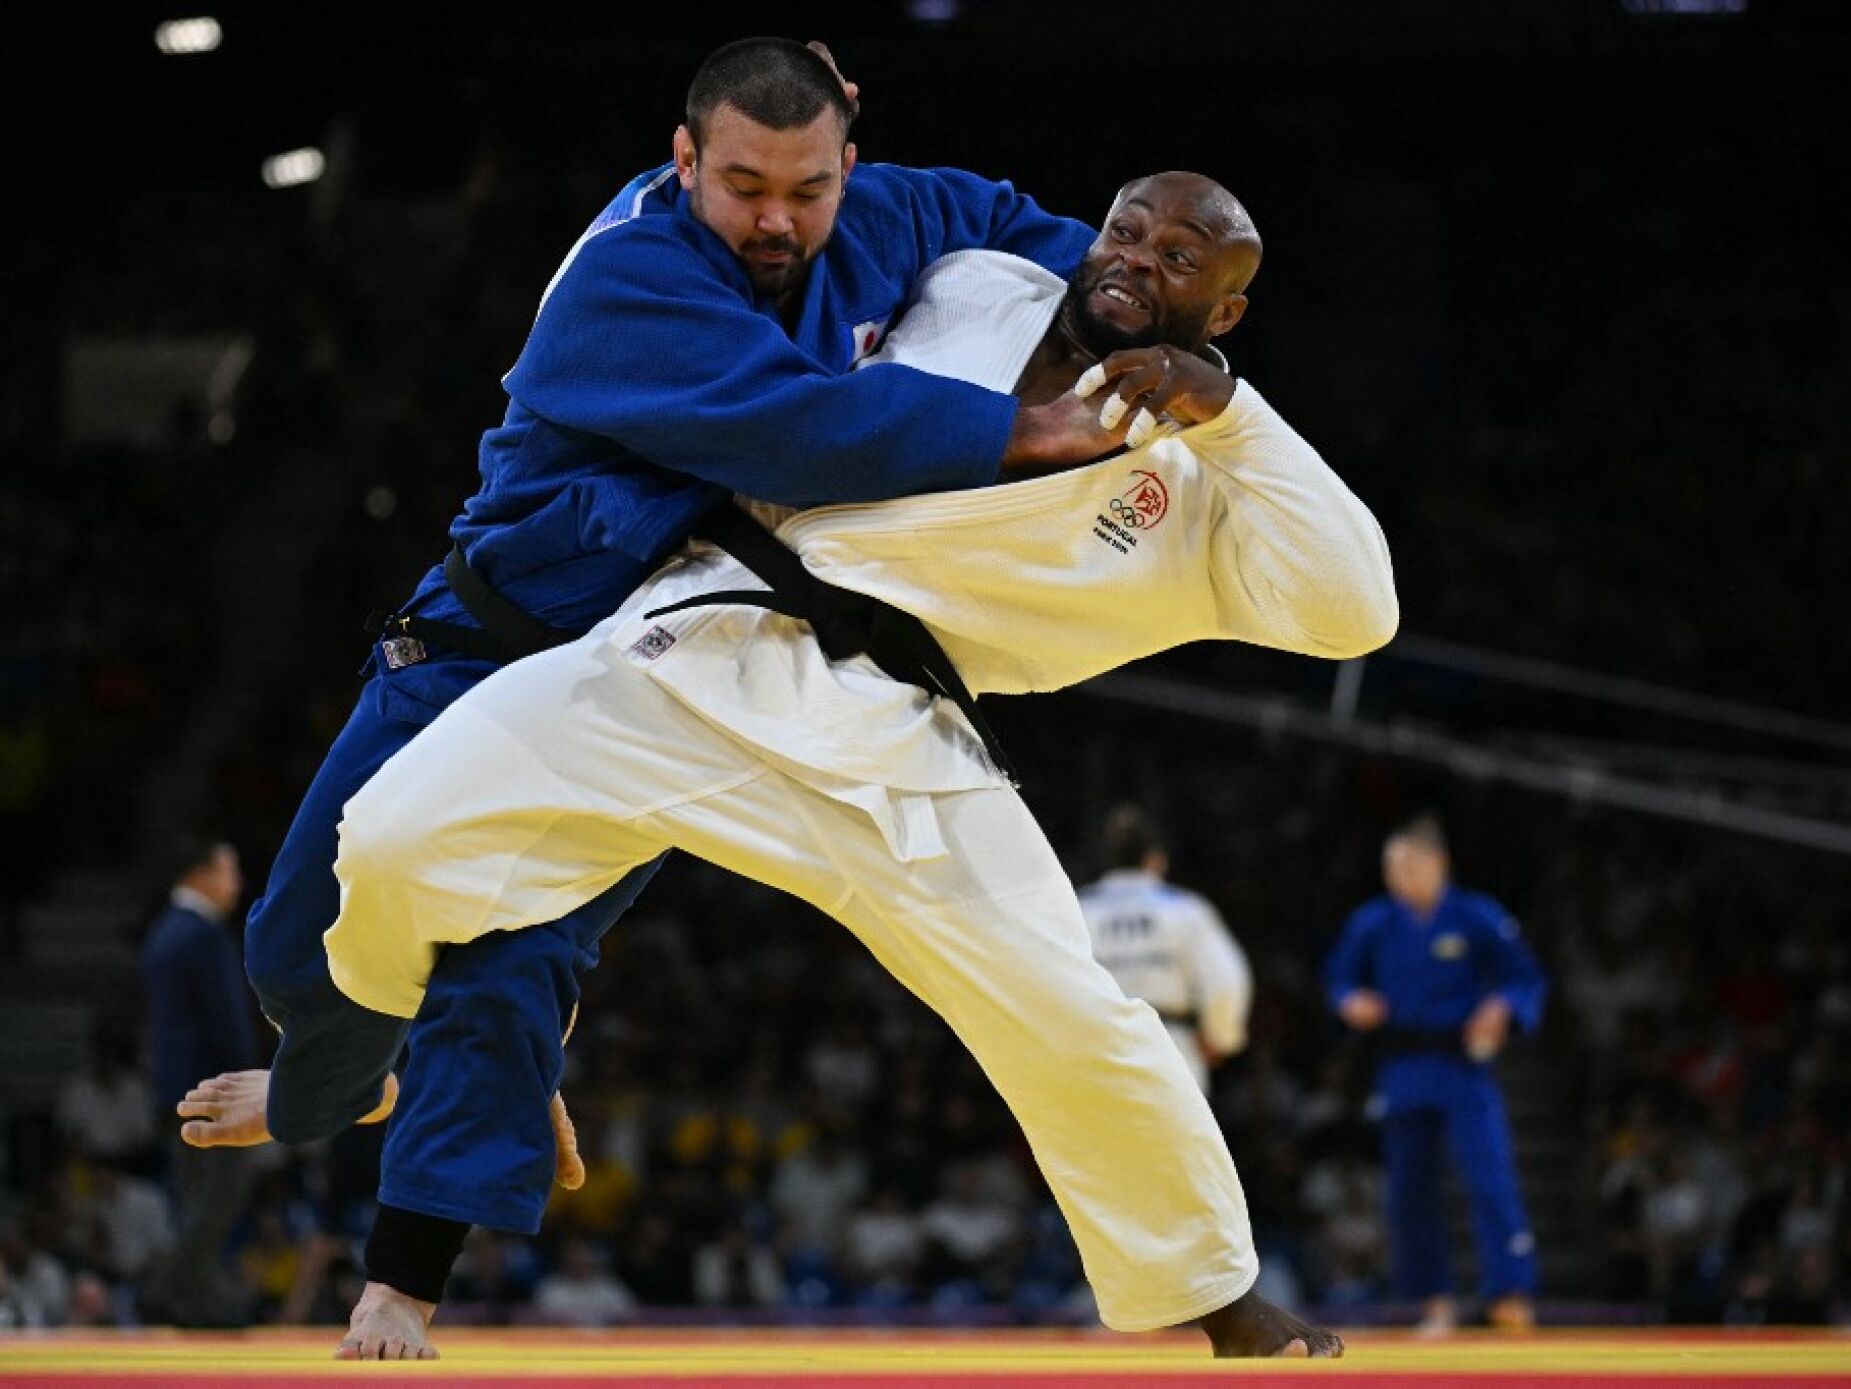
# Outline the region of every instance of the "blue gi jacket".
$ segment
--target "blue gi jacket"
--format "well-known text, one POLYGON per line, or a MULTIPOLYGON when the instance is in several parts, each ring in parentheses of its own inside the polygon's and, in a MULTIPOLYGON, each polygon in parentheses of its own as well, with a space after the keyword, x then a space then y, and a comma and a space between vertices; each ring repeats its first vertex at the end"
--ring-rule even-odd
POLYGON ((1347 921, 1325 968, 1326 991, 1333 1009, 1348 993, 1364 987, 1381 993, 1388 1003, 1388 1029, 1457 1034, 1476 1007, 1493 992, 1504 997, 1511 1007, 1513 1023, 1528 1032, 1540 1022, 1546 986, 1540 966, 1522 940, 1515 918, 1490 896, 1449 885, 1429 921, 1420 921, 1410 909, 1386 894, 1358 908, 1347 921))
MULTIPOLYGON (((698 516, 732 492, 790 506, 865 500, 988 484, 994 480, 1018 406, 1006 395, 887 363, 850 375, 849 368, 872 348, 926 266, 943 254, 979 246, 1012 252, 1067 277, 1095 235, 1081 223, 1051 216, 1010 187, 961 172, 862 163, 853 171, 831 239, 813 264, 795 327, 787 330, 773 302, 757 296, 743 268, 721 239, 696 219, 670 165, 637 178, 593 222, 550 284, 523 352, 503 382, 511 400, 503 425, 484 434, 480 450, 481 487, 450 529, 472 563, 505 596, 550 626, 583 631, 615 610, 641 579, 684 541, 698 516)), ((486 663, 442 658, 387 674, 383 696, 398 716, 426 719, 488 670, 486 663)), ((435 567, 407 609, 438 619, 468 621, 435 567)))

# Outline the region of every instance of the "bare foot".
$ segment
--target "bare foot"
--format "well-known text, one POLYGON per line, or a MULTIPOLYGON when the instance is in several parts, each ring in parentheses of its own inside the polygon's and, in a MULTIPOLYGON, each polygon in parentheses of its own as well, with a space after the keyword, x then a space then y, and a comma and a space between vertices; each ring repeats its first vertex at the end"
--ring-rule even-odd
POLYGON ((1299 1319, 1251 1291, 1226 1306, 1195 1320, 1195 1324, 1209 1336, 1216 1358, 1262 1357, 1341 1358, 1345 1348, 1341 1336, 1299 1319))
POLYGON ((368 1282, 351 1317, 349 1330, 334 1354, 340 1360, 426 1360, 439 1358, 437 1350, 429 1344, 427 1332, 436 1305, 411 1298, 382 1283, 368 1282))
MULTIPOLYGON (((266 1123, 266 1110, 269 1070, 249 1070, 222 1074, 204 1081, 188 1092, 176 1108, 177 1115, 189 1121, 181 1127, 181 1137, 188 1145, 202 1148, 255 1146, 273 1140, 266 1123)), ((380 1122, 391 1114, 398 1095, 398 1078, 388 1072, 379 1104, 357 1122, 364 1124, 380 1122)))
POLYGON ((565 1107, 562 1095, 556 1091, 549 1104, 549 1112, 556 1144, 556 1161, 555 1182, 564 1190, 577 1190, 583 1185, 586 1177, 586 1168, 579 1152, 575 1127, 565 1107))
POLYGON ((1421 1318, 1415 1328, 1415 1334, 1424 1338, 1443 1338, 1454 1333, 1458 1326, 1458 1314, 1455 1300, 1449 1295, 1439 1295, 1426 1300, 1421 1318))
POLYGON ((1510 1294, 1494 1300, 1487 1308, 1487 1316, 1489 1323, 1494 1329, 1505 1332, 1524 1333, 1534 1331, 1536 1327, 1534 1307, 1528 1296, 1521 1294, 1510 1294))

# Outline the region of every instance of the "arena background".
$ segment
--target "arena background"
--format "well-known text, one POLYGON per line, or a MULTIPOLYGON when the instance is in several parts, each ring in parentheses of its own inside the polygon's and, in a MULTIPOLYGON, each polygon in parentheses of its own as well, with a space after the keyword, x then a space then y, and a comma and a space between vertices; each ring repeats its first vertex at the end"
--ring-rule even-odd
MULTIPOLYGON (((0 862, 0 1323, 133 1324, 138 1266, 129 1191, 160 1201, 161 1141, 152 1127, 103 1154, 67 1116, 80 1079, 133 1105, 143 1050, 135 947, 164 886, 154 866, 176 827, 225 826, 258 884, 302 789, 356 692, 364 612, 396 601, 440 554, 541 289, 585 222, 629 176, 664 159, 688 76, 717 42, 765 30, 826 39, 863 90, 862 157, 1009 176, 1051 208, 1095 221, 1126 177, 1170 166, 1213 173, 1249 204, 1268 253, 1230 355, 1378 512, 1395 553, 1404 632, 1385 652, 1341 668, 1234 647, 1189 649, 1065 695, 999 702, 993 716, 1074 875, 1091 876, 1106 807, 1139 798, 1174 827, 1176 878, 1215 899, 1259 977, 1251 1049, 1218 1072, 1213 1095, 1250 1195, 1272 1293, 1353 1326, 1407 1319, 1386 1290, 1367 1054, 1332 1025, 1314 983, 1335 928, 1376 883, 1382 831, 1421 806, 1446 815, 1461 879, 1510 903, 1553 976, 1547 1024, 1503 1062, 1552 1322, 1823 1323, 1851 1317, 1844 1151, 1851 1105, 1851 668, 1841 657, 1850 550, 1844 84, 1851 18, 1828 0, 1323 0, 1100 6, 885 0, 857 5, 66 5, 6 16, 12 122, 0 395, 0 862), (163 54, 155 26, 211 11, 222 28, 214 51, 163 54)), ((567 1090, 594 1170, 587 1189, 557 1203, 540 1238, 472 1241, 445 1313, 457 1321, 532 1322, 536 1287, 559 1272, 621 1280, 639 1321, 1084 1323, 1075 1255, 1009 1117, 947 1033, 831 925, 786 899, 681 859, 609 941, 571 1048, 567 1090), (906 1224, 956 1187, 974 1188, 1009 1233, 974 1264, 939 1255, 877 1280, 832 1237, 872 1211, 906 1224)), ((239 1237, 258 1320, 342 1321, 354 1295, 377 1134, 276 1158, 239 1237)))

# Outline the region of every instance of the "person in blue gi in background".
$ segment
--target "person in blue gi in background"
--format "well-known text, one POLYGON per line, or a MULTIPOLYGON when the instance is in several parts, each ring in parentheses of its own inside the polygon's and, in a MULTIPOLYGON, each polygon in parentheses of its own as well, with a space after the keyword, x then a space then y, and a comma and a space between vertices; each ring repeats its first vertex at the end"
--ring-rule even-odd
MULTIPOLYGON (((1012 396, 889 363, 849 372, 875 346, 926 265, 960 248, 1007 250, 1067 278, 1095 237, 1087 225, 1050 215, 1010 187, 961 172, 860 164, 846 136, 857 107, 826 51, 781 39, 750 39, 716 50, 695 75, 670 164, 631 181, 579 239, 546 289, 526 346, 504 382, 511 403, 480 445, 481 486, 450 529, 455 548, 399 611, 384 616, 358 706, 313 782, 247 925, 246 967, 266 1014, 282 1033, 272 1070, 207 1080, 181 1106, 187 1140, 201 1146, 320 1140, 392 1104, 387 1074, 407 1041, 406 1025, 350 1004, 331 984, 321 937, 339 913, 334 864, 341 807, 367 779, 450 703, 505 662, 578 636, 607 615, 731 493, 798 507, 988 485, 1010 470, 1092 460, 1121 442, 1070 392, 1044 407, 1020 407, 1012 396)), ((535 1233, 555 1174, 554 1099, 578 988, 574 973, 595 963, 596 943, 653 873, 654 864, 551 927, 495 936, 445 951, 416 1021, 382 1158, 379 1214, 367 1246, 368 1285, 341 1353, 368 1359, 431 1355, 423 1333, 470 1223, 535 1233)))
POLYGON ((1390 834, 1383 848, 1383 875, 1388 891, 1352 913, 1325 968, 1326 993, 1337 1015, 1352 1028, 1379 1036, 1383 1054, 1378 1077, 1394 1282, 1398 1296, 1426 1303, 1422 1329, 1437 1334, 1456 1325, 1447 1223, 1441 1195, 1441 1145, 1443 1137, 1470 1200, 1487 1314, 1495 1327, 1530 1329, 1536 1272, 1534 1241, 1519 1189, 1509 1125, 1491 1062, 1505 1044, 1512 1022, 1530 1032, 1540 1021, 1547 984, 1512 915, 1493 898, 1451 884, 1449 850, 1440 821, 1424 815, 1390 834))

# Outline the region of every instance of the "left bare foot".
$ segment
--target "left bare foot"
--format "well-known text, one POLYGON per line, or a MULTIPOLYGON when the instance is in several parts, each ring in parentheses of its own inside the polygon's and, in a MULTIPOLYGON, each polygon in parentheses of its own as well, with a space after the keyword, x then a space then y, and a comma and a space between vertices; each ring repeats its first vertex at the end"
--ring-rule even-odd
POLYGON ((1209 1336, 1216 1358, 1266 1357, 1331 1358, 1341 1357, 1345 1349, 1340 1335, 1310 1324, 1250 1291, 1226 1306, 1196 1319, 1195 1324, 1209 1336))
POLYGON ((350 1328, 334 1355, 340 1360, 427 1360, 439 1358, 436 1349, 428 1343, 428 1328, 437 1304, 416 1300, 382 1283, 368 1282, 350 1320, 350 1328))
MULTIPOLYGON (((251 1070, 222 1074, 203 1081, 187 1093, 176 1109, 177 1115, 189 1121, 182 1126, 181 1137, 188 1145, 202 1148, 256 1146, 273 1140, 266 1123, 267 1092, 270 1075, 269 1070, 251 1070)), ((379 1104, 358 1122, 364 1124, 380 1122, 391 1114, 399 1091, 397 1076, 388 1072, 379 1104)))

